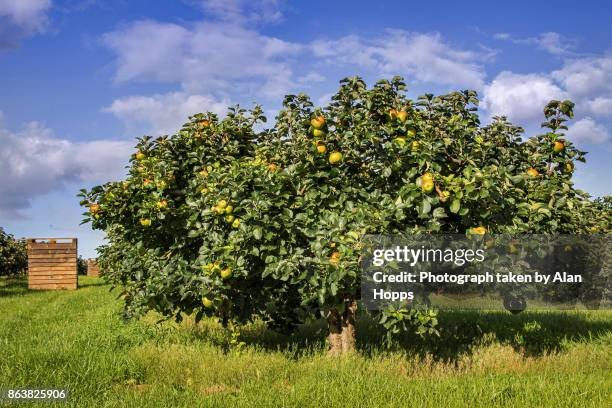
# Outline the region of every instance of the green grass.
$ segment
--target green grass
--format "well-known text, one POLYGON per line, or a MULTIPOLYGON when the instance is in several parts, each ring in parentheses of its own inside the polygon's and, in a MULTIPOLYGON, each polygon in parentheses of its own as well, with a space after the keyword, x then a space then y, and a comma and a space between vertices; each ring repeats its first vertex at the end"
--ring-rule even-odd
POLYGON ((488 406, 604 407, 612 400, 612 311, 550 312, 527 312, 514 316, 504 312, 441 312, 441 337, 424 340, 412 335, 403 337, 389 349, 383 347, 380 327, 365 317, 359 318, 359 354, 342 358, 326 358, 323 325, 319 322, 302 327, 297 335, 283 336, 266 330, 259 323, 245 327, 242 337, 248 345, 240 350, 229 347, 229 335, 213 321, 156 324, 157 316, 124 324, 120 318, 121 304, 99 278, 81 277, 79 291, 28 292, 24 280, 0 279, 0 387, 67 387, 70 391, 69 405, 90 407, 163 407, 242 406, 246 407, 403 406, 445 407, 488 406))

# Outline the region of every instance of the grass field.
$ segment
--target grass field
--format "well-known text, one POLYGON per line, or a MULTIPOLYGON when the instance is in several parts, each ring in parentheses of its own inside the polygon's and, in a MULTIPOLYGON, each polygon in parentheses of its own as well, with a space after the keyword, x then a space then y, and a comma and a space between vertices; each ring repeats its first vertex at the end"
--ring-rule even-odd
POLYGON ((213 321, 156 324, 157 316, 124 324, 120 317, 121 304, 100 279, 81 277, 79 291, 28 292, 24 280, 0 278, 0 387, 41 388, 66 387, 70 390, 69 405, 89 407, 198 407, 202 406, 289 407, 401 406, 440 407, 487 406, 606 407, 612 399, 612 311, 552 312, 527 312, 514 316, 504 312, 445 312, 441 314, 441 337, 424 340, 408 335, 389 349, 382 347, 381 332, 373 322, 365 318, 358 320, 360 354, 338 359, 326 358, 323 326, 319 322, 306 326, 293 336, 280 336, 255 323, 244 330, 243 339, 248 345, 238 350, 229 346, 229 335, 213 321))

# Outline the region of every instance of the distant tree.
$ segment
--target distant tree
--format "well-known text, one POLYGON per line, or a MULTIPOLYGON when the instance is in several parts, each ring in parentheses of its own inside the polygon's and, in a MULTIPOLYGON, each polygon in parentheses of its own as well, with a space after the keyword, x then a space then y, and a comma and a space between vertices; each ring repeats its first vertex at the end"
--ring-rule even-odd
POLYGON ((23 274, 26 270, 27 266, 27 255, 25 241, 16 239, 11 234, 7 234, 1 226, 0 229, 0 276, 23 274))
POLYGON ((88 260, 84 259, 80 254, 77 259, 77 271, 78 275, 87 275, 87 261, 88 260))

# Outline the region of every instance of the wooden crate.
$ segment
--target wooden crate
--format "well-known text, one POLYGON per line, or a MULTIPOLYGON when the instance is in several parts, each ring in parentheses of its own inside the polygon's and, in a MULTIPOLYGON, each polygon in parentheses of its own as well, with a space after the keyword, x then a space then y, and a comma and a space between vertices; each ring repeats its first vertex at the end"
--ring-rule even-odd
POLYGON ((99 275, 99 267, 95 259, 90 258, 87 262, 87 276, 98 277, 99 275))
POLYGON ((54 289, 77 289, 77 238, 27 238, 28 264, 28 288, 45 290, 54 289))

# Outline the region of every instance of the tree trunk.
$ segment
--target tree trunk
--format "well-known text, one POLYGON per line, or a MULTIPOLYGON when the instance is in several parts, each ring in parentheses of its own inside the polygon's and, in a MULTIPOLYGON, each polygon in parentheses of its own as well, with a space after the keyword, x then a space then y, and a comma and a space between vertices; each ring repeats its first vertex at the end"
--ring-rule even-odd
POLYGON ((335 309, 329 312, 327 320, 328 322, 329 333, 328 337, 329 347, 328 355, 337 356, 354 352, 356 348, 355 327, 355 319, 357 307, 356 301, 350 298, 345 300, 345 311, 341 314, 335 309))
POLYGON ((327 319, 329 332, 328 339, 329 347, 328 354, 332 356, 337 356, 342 354, 342 319, 340 315, 337 310, 334 309, 329 312, 327 319))

